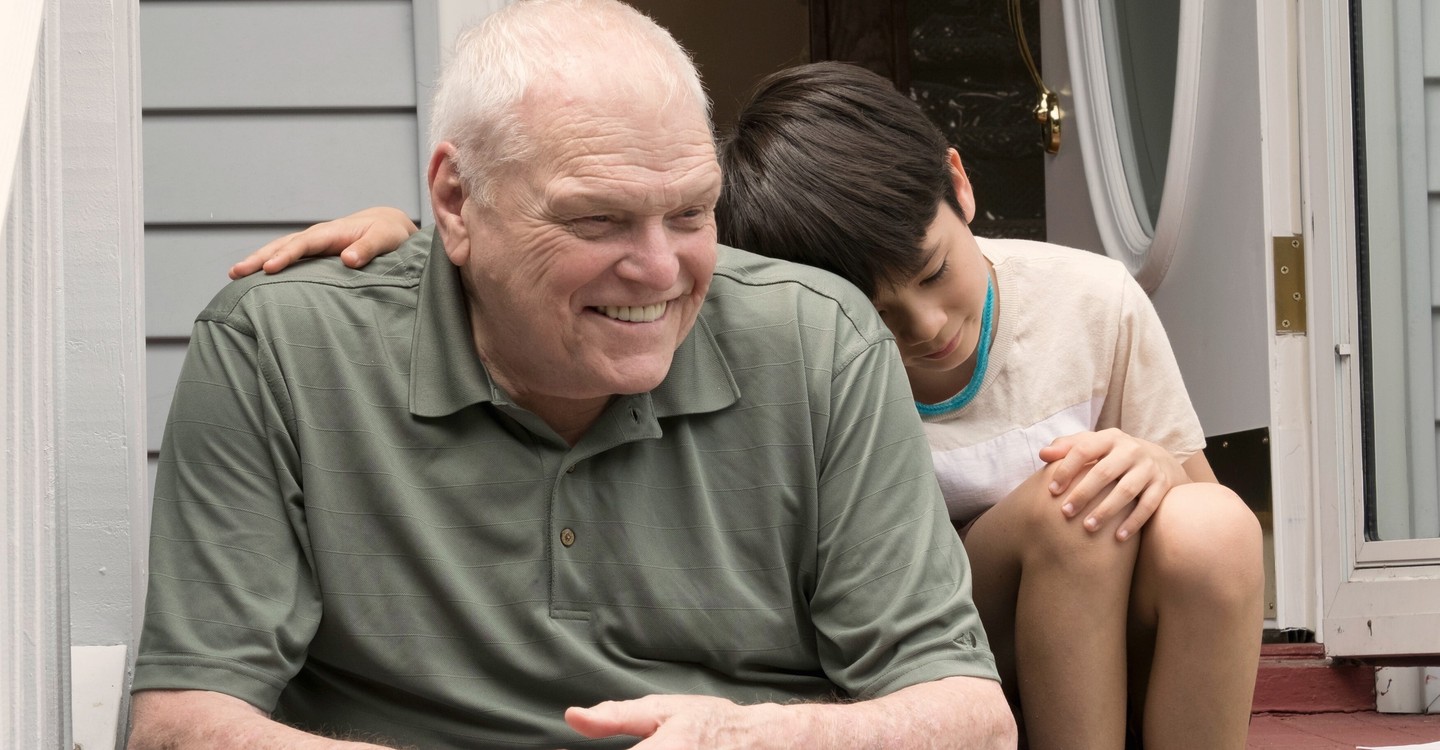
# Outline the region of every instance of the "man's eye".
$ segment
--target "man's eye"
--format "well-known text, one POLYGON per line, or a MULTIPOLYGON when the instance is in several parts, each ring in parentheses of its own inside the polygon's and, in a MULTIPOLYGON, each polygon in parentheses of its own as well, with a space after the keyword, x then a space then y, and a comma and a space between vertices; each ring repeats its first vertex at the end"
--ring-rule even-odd
POLYGON ((585 237, 597 237, 603 234, 613 231, 617 224, 615 216, 599 214, 573 218, 568 221, 570 231, 585 237))

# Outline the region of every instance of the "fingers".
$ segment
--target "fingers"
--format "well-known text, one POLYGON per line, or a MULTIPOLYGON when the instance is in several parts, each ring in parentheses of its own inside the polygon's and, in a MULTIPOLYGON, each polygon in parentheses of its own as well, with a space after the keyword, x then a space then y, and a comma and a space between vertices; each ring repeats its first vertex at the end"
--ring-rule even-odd
MULTIPOLYGON (((1097 500, 1111 500, 1111 507, 1127 502, 1140 492, 1154 477, 1156 473, 1142 450, 1132 441, 1118 441, 1096 434, 1096 438, 1083 441, 1063 461, 1086 459, 1094 462, 1087 473, 1070 489, 1060 510, 1068 517, 1074 517, 1083 512, 1097 500), (1105 487, 1118 484, 1107 494, 1105 487)), ((1091 530, 1099 529, 1106 515, 1093 512, 1084 525, 1091 530)), ((1082 464, 1074 469, 1076 475, 1086 464, 1082 464)), ((1058 467, 1056 473, 1068 467, 1058 467)))
POLYGON ((290 233, 270 241, 231 267, 228 273, 229 278, 233 280, 247 276, 261 270, 266 261, 275 256, 278 250, 283 247, 293 239, 297 233, 290 233))
POLYGON ((383 235, 374 231, 368 231, 343 249, 340 253, 341 260, 348 267, 355 269, 362 268, 375 258, 398 247, 408 235, 394 236, 387 234, 383 235))
POLYGON ((571 707, 565 711, 565 720, 570 727, 586 737, 599 738, 621 735, 644 737, 652 735, 669 716, 671 712, 654 696, 634 700, 624 701, 606 701, 591 707, 571 707))
POLYGON ((1079 435, 1071 435, 1055 439, 1050 445, 1041 449, 1039 453, 1039 457, 1043 463, 1052 463, 1061 459, 1069 452, 1079 435))
POLYGON ((1145 489, 1141 494, 1135 507, 1117 530, 1115 536, 1117 540, 1123 542, 1136 534, 1140 529, 1155 513, 1169 488, 1159 483, 1154 483, 1145 489))
POLYGON ((268 275, 278 273, 295 262, 311 255, 321 254, 330 250, 337 244, 344 241, 344 237, 336 237, 333 228, 322 224, 287 236, 282 243, 278 244, 261 266, 268 275))
MULTIPOLYGON (((1082 525, 1089 531, 1094 532, 1102 528, 1128 505, 1155 483, 1159 478, 1133 466, 1131 470, 1123 474, 1107 486, 1103 485, 1095 490, 1094 496, 1088 500, 1086 505, 1081 505, 1078 499, 1073 501, 1067 498, 1067 505, 1074 503, 1075 511, 1067 515, 1071 517, 1084 513, 1082 525)), ((1097 470, 1093 469, 1083 482, 1089 482, 1097 470)))
POLYGON ((1061 511, 1068 519, 1084 515, 1083 526, 1092 533, 1102 528, 1132 502, 1136 504, 1116 530, 1116 538, 1122 541, 1136 534, 1155 512, 1165 495, 1174 486, 1185 481, 1184 470, 1168 452, 1158 446, 1113 428, 1098 432, 1080 433, 1058 439, 1042 450, 1039 457, 1052 463, 1050 491, 1055 496, 1064 495, 1061 511), (1088 466, 1088 472, 1078 479, 1074 479, 1088 466))
POLYGON ((327 222, 273 239, 230 268, 229 277, 233 280, 263 270, 268 274, 277 273, 304 257, 335 252, 350 245, 356 238, 345 226, 335 227, 336 222, 327 222))
POLYGON ((235 279, 263 270, 267 273, 277 273, 305 257, 338 254, 346 265, 352 268, 361 268, 377 256, 394 250, 418 229, 405 213, 395 208, 377 207, 364 210, 339 219, 320 223, 303 230, 274 239, 230 268, 229 277, 235 279))
POLYGON ((1113 436, 1106 433, 1085 432, 1059 438, 1042 450, 1039 455, 1042 461, 1053 464, 1049 489, 1052 495, 1058 496, 1070 489, 1070 484, 1083 468, 1105 456, 1113 450, 1115 441, 1113 436))

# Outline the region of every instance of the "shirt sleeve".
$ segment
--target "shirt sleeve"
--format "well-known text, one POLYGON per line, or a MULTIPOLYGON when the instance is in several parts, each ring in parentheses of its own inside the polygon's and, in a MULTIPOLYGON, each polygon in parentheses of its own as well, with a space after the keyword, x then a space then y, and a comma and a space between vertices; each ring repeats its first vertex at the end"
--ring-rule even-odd
POLYGON ((320 599, 306 541, 298 453, 287 424, 283 385, 265 348, 243 327, 201 318, 196 324, 168 418, 157 471, 151 530, 149 586, 133 689, 194 689, 224 692, 270 712, 282 690, 299 669, 320 618, 320 599))
POLYGON ((1185 387, 1176 359, 1161 322, 1149 298, 1129 274, 1122 269, 1121 300, 1117 313, 1116 342, 1109 387, 1096 429, 1116 427, 1129 434, 1152 442, 1165 448, 1182 461, 1205 448, 1204 434, 1185 387))
POLYGON ((818 531, 816 589, 810 601, 821 661, 830 679, 853 697, 872 698, 915 684, 958 675, 998 679, 993 658, 972 599, 969 564, 940 496, 921 424, 894 344, 887 339, 871 345, 835 374, 820 479, 820 527, 818 531))

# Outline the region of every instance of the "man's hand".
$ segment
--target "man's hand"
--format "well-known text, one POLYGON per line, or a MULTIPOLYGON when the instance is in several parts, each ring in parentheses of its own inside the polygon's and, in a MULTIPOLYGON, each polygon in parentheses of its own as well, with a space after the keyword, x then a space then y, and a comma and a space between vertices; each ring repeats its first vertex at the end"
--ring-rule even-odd
POLYGON ((868 750, 935 750, 958 747, 991 750, 1016 747, 1016 726, 998 682, 974 677, 952 677, 906 687, 884 697, 858 702, 834 704, 819 703, 739 705, 720 698, 690 695, 654 695, 634 700, 605 702, 589 708, 569 708, 564 716, 570 727, 586 737, 599 738, 623 735, 643 738, 635 747, 640 750, 749 749, 763 750, 808 747, 842 750, 864 748, 868 750))
POLYGON ((643 738, 635 747, 647 750, 702 748, 776 748, 795 747, 798 735, 787 728, 782 708, 774 704, 742 706, 721 698, 690 695, 652 695, 637 700, 604 702, 589 708, 572 707, 565 712, 566 722, 579 733, 591 738, 625 735, 643 738))
POLYGON ((352 268, 361 268, 379 255, 393 251, 418 229, 401 210, 387 207, 374 207, 334 220, 317 224, 304 230, 286 235, 271 241, 236 264, 229 270, 229 277, 234 280, 263 270, 267 273, 277 273, 295 261, 311 256, 340 255, 343 263, 352 268))
POLYGON ((1083 432, 1057 439, 1038 453, 1041 460, 1055 465, 1049 490, 1055 496, 1065 495, 1060 511, 1070 518, 1089 512, 1082 523, 1091 532, 1102 528, 1107 520, 1134 500, 1136 506, 1116 531, 1116 539, 1123 541, 1132 536, 1149 520, 1171 488, 1191 481, 1181 463, 1162 447, 1113 428, 1097 432, 1083 432), (1071 483, 1082 468, 1094 464, 1086 476, 1071 487, 1071 483))

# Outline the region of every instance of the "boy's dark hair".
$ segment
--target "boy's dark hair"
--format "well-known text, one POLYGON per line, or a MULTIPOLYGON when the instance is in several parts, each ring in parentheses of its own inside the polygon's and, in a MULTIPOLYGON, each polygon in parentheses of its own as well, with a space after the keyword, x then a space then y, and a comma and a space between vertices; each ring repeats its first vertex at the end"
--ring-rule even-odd
POLYGON ((733 130, 720 144, 719 156, 725 183, 717 209, 718 237, 726 244, 770 256, 819 267, 842 276, 872 298, 881 287, 906 283, 925 265, 919 247, 943 199, 963 217, 949 172, 946 140, 916 104, 883 77, 848 63, 822 62, 779 71, 761 82, 743 109, 733 130))

